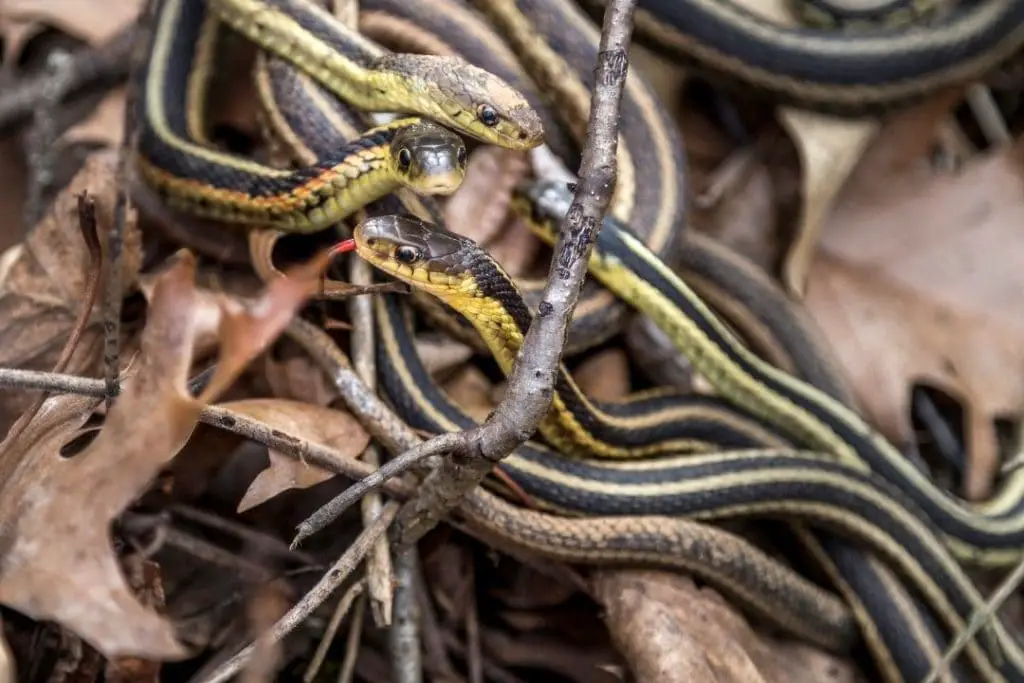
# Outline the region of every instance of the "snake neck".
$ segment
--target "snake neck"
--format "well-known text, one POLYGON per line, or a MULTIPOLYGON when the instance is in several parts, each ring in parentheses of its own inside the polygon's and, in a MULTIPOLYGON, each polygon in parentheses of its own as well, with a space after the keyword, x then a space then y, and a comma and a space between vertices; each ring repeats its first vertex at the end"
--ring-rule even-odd
POLYGON ((504 372, 510 373, 533 318, 512 278, 492 259, 481 251, 474 250, 462 263, 469 276, 465 278, 463 287, 444 296, 444 301, 471 322, 504 372))
MULTIPOLYGON (((565 121, 577 143, 582 146, 585 142, 590 113, 590 89, 579 77, 570 63, 546 41, 539 38, 541 31, 522 11, 513 0, 473 0, 478 10, 490 18, 513 47, 529 74, 545 92, 554 94, 561 118, 565 121)), ((609 212, 620 220, 629 221, 635 209, 636 183, 636 171, 633 159, 624 136, 619 134, 616 153, 618 173, 609 212)), ((555 7, 547 7, 535 15, 551 20, 555 26, 570 18, 552 13, 555 7)))
MULTIPOLYGON (((224 22, 260 46, 295 65, 357 108, 366 108, 380 97, 377 92, 380 87, 369 64, 382 54, 338 32, 337 23, 325 21, 318 8, 308 3, 277 3, 272 5, 262 0, 207 0, 210 8, 224 22)), ((185 0, 192 3, 202 0, 185 0)))

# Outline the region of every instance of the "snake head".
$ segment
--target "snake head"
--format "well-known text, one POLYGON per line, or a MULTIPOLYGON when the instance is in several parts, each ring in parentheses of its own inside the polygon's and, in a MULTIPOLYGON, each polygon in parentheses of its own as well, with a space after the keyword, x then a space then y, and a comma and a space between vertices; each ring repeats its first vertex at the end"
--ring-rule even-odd
POLYGON ((466 277, 466 261, 475 255, 478 248, 471 240, 436 226, 428 224, 413 216, 398 214, 372 217, 359 224, 352 233, 356 250, 362 258, 385 273, 444 299, 459 292, 464 281, 473 281, 466 277))
POLYGON ((413 107, 409 101, 396 101, 395 106, 421 114, 481 141, 514 150, 529 150, 543 143, 544 133, 540 117, 520 92, 495 75, 458 57, 406 54, 383 55, 374 62, 374 70, 401 80, 394 92, 405 92, 417 101, 413 107))
POLYGON ((512 197, 511 208, 526 224, 532 232, 553 246, 557 240, 561 223, 567 214, 574 197, 573 191, 564 181, 548 179, 524 181, 517 186, 512 197))
POLYGON ((393 138, 390 145, 389 162, 394 173, 411 189, 421 195, 450 195, 460 187, 466 173, 467 151, 463 139, 453 132, 433 122, 423 120, 401 129, 393 138))

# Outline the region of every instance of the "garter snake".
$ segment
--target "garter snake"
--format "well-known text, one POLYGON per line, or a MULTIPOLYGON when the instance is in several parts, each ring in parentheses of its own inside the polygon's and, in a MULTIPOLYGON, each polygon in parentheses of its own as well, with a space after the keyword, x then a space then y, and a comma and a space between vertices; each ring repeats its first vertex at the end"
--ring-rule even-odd
MULTIPOLYGON (((832 650, 846 651, 851 641, 851 623, 848 611, 827 593, 746 542, 721 530, 676 519, 650 517, 645 519, 605 518, 569 520, 513 506, 485 491, 472 492, 461 508, 469 527, 481 535, 499 538, 501 543, 563 561, 601 565, 648 561, 662 566, 688 571, 740 600, 750 611, 787 631, 832 650), (658 534, 640 535, 646 528, 658 534)), ((358 127, 351 113, 282 60, 272 58, 258 62, 257 85, 273 129, 282 135, 300 160, 317 156, 324 147, 334 145, 355 133, 358 127), (315 117, 306 115, 313 106, 320 114, 315 117)), ((293 334, 322 364, 347 366, 347 362, 332 341, 307 323, 297 322, 291 327, 302 334, 293 334)), ((381 344, 390 343, 385 332, 381 344)))
MULTIPOLYGON (((407 118, 377 127, 307 167, 292 171, 276 169, 211 148, 200 134, 203 98, 198 92, 209 79, 216 25, 202 0, 162 0, 140 100, 142 128, 137 166, 143 179, 174 207, 196 215, 232 222, 276 227, 292 231, 317 231, 404 184, 420 193, 449 194, 462 182, 466 151, 458 136, 430 120, 407 118)), ((302 1, 273 0, 267 3, 208 3, 265 46, 305 65, 337 90, 343 90, 366 106, 428 115, 478 139, 525 150, 541 143, 544 134, 537 114, 518 92, 493 75, 459 60, 435 60, 417 55, 390 55, 355 34, 351 34, 315 6, 302 1), (337 57, 313 69, 312 59, 325 51, 337 57), (287 36, 305 41, 292 46, 287 36)))
MULTIPOLYGON (((827 29, 781 27, 755 15, 732 0, 639 0, 635 19, 636 36, 666 55, 691 63, 711 74, 789 103, 842 115, 871 113, 906 104, 944 88, 962 85, 979 78, 1015 53, 1024 45, 1024 0, 981 0, 964 4, 940 22, 901 28, 886 27, 847 34, 827 29)), ((585 0, 586 4, 600 10, 607 0, 585 0)))
MULTIPOLYGON (((876 472, 912 497, 947 536, 955 553, 965 561, 994 565, 1014 562, 1024 549, 1024 473, 1013 473, 990 502, 972 509, 940 489, 854 411, 809 384, 776 369, 750 352, 682 279, 660 261, 622 227, 612 225, 600 232, 589 266, 592 275, 651 318, 669 335, 698 371, 726 397, 777 426, 800 445, 830 453, 851 466, 876 472)), ((516 204, 521 212, 531 214, 530 223, 536 233, 551 244, 556 237, 557 223, 568 208, 569 194, 558 184, 542 182, 532 185, 516 204)))
MULTIPOLYGON (((833 649, 849 641, 848 622, 829 597, 786 568, 770 560, 754 549, 714 528, 686 526, 682 520, 667 518, 604 518, 567 520, 513 506, 483 491, 471 494, 462 509, 471 527, 500 538, 502 542, 552 558, 584 564, 616 564, 624 562, 646 562, 686 570, 741 599, 742 604, 789 631, 833 649)), ((257 85, 273 126, 295 152, 300 162, 354 134, 358 124, 351 121, 351 113, 282 60, 269 59, 259 62, 257 85)), ((324 364, 337 364, 340 353, 331 341, 304 323, 295 327, 306 332, 297 338, 324 364)), ((393 334, 383 333, 381 346, 390 346, 393 334)))
MULTIPOLYGON (((577 555, 580 544, 606 544, 604 552, 594 551, 584 558, 576 557, 578 561, 605 562, 618 556, 624 559, 635 559, 647 539, 639 535, 645 528, 651 533, 667 534, 671 525, 670 520, 618 520, 618 524, 633 531, 619 533, 619 547, 629 546, 620 554, 607 551, 607 544, 616 543, 614 534, 606 532, 596 539, 592 534, 584 540, 574 535, 570 525, 550 519, 542 524, 537 517, 532 517, 520 510, 510 509, 508 505, 503 509, 497 502, 482 503, 480 509, 471 511, 478 524, 496 523, 495 532, 524 539, 532 539, 533 545, 546 547, 548 552, 556 552, 559 547, 563 556, 573 557, 577 555), (572 548, 573 544, 578 548, 575 552, 572 548)), ((656 552, 648 552, 647 560, 663 563, 668 559, 659 557, 656 552)), ((662 549, 675 548, 663 539, 654 541, 662 549)), ((471 508, 481 499, 473 496, 471 508)), ((687 567, 685 561, 680 566, 687 567)), ((585 523, 593 520, 581 520, 585 523)))
MULTIPOLYGON (((544 0, 544 13, 522 17, 519 26, 529 43, 509 40, 514 56, 482 16, 492 16, 487 8, 477 3, 480 12, 452 0, 362 0, 361 7, 405 19, 420 34, 426 34, 524 91, 538 89, 580 147, 584 141, 599 34, 586 15, 570 3, 544 0), (532 86, 523 73, 524 67, 537 86, 532 86)), ((611 211, 619 219, 628 223, 654 252, 671 264, 678 259, 686 222, 686 183, 684 150, 678 127, 644 76, 632 69, 627 77, 620 109, 619 175, 611 211)), ((570 355, 592 347, 622 330, 630 310, 607 291, 588 281, 575 311, 564 353, 570 355)), ((544 280, 518 277, 517 283, 533 311, 539 302, 544 280)), ((468 333, 457 321, 430 316, 462 341, 484 350, 477 335, 468 333)), ((573 166, 576 160, 566 157, 565 161, 573 166)))
POLYGON ((424 116, 481 141, 513 149, 531 149, 543 141, 543 129, 537 115, 520 93, 492 74, 459 58, 400 54, 391 54, 343 25, 315 3, 308 0, 205 0, 211 9, 225 22, 263 48, 295 64, 341 98, 361 110, 410 113, 424 116))
MULTIPOLYGON (((920 592, 948 629, 955 632, 980 601, 976 589, 938 538, 915 503, 881 478, 830 460, 828 455, 774 450, 689 455, 627 462, 570 459, 529 443, 501 461, 500 467, 526 495, 559 511, 596 516, 678 515, 706 521, 749 516, 804 520, 817 527, 840 532, 868 544, 898 568, 920 592)), ((432 431, 453 431, 476 424, 455 407, 417 364, 416 353, 395 296, 379 298, 377 305, 382 345, 378 366, 384 368, 383 385, 389 397, 415 426, 432 431)), ((388 265, 379 241, 375 248, 365 246, 367 227, 378 240, 391 240, 391 254, 400 246, 414 247, 424 255, 415 265, 424 274, 435 255, 426 255, 427 244, 436 243, 438 234, 412 219, 387 216, 367 220, 354 232, 360 255, 385 272, 396 273, 406 266, 388 265)), ((1016 681, 1024 677, 1024 655, 1001 626, 996 633, 1007 663, 1001 674, 1016 681)), ((983 652, 971 652, 972 662, 986 680, 1002 680, 983 652)), ((910 654, 907 632, 900 632, 894 645, 897 662, 910 654)), ((483 515, 499 528, 506 520, 499 511, 477 510, 474 515, 483 515)), ((450 277, 450 258, 436 279, 450 277)), ((423 286, 424 279, 406 278, 413 286, 423 286)), ((882 603, 880 610, 892 609, 892 603, 882 603)), ((905 618, 903 613, 885 618, 905 618)), ((465 239, 451 236, 465 246, 465 239)))
MULTIPOLYGON (((751 447, 764 444, 787 445, 769 428, 730 412, 718 399, 652 389, 615 402, 594 402, 578 387, 564 366, 559 366, 555 389, 554 408, 540 427, 545 437, 562 452, 583 455, 593 453, 608 457, 636 457, 691 451, 751 447)), ((371 234, 359 243, 361 255, 379 267, 383 262, 398 269, 389 273, 440 299, 472 322, 504 372, 510 374, 531 317, 509 276, 482 251, 463 248, 472 242, 451 240, 446 231, 429 232, 409 218, 413 240, 424 238, 426 252, 431 255, 430 268, 414 269, 423 252, 405 244, 372 257, 368 250, 394 248, 391 239, 378 241, 371 234), (444 272, 446 265, 451 267, 450 275, 444 272)), ((399 231, 405 223, 398 222, 392 231, 399 231)))
MULTIPOLYGON (((638 562, 690 572, 736 598, 751 612, 785 631, 836 652, 847 652, 852 644, 851 624, 848 610, 835 597, 744 540, 724 530, 676 518, 649 516, 641 518, 603 517, 570 519, 516 506, 481 488, 470 493, 460 505, 459 512, 474 535, 553 559, 585 565, 620 566, 638 562)), ((349 374, 350 361, 326 333, 308 321, 295 320, 288 330, 288 336, 300 344, 329 375, 349 374)), ((380 437, 396 454, 418 444, 418 438, 407 428, 395 428, 380 437)), ((361 405, 381 422, 387 422, 387 408, 371 393, 361 405)))
MULTIPOLYGON (((584 533, 569 519, 531 514, 491 496, 470 499, 472 524, 485 525, 504 540, 549 557, 585 564, 604 564, 609 556, 625 561, 668 566, 687 551, 677 546, 673 517, 654 517, 646 494, 622 490, 610 501, 599 504, 585 492, 574 488, 576 477, 561 477, 561 470, 585 474, 590 471, 531 441, 503 459, 497 468, 523 493, 531 493, 532 501, 586 516, 575 524, 594 522, 603 533, 584 533), (612 513, 623 515, 615 532, 603 529, 612 513)), ((836 539, 835 545, 841 553, 835 570, 841 586, 857 581, 856 589, 845 590, 849 602, 853 605, 866 640, 887 681, 911 683, 923 679, 945 645, 931 643, 927 612, 913 603, 885 566, 880 566, 874 558, 836 539), (873 576, 887 583, 863 583, 873 576)), ((418 357, 407 307, 402 306, 401 297, 388 295, 376 300, 379 335, 378 368, 382 390, 401 416, 414 427, 431 434, 472 428, 477 423, 460 410, 432 379, 418 357)), ((651 470, 651 478, 666 482, 671 473, 651 470)), ((608 490, 615 492, 614 477, 601 477, 608 490)), ((762 572, 752 561, 750 572, 762 572)), ((813 539, 804 539, 814 551, 813 539)), ((795 596, 792 604, 801 604, 795 596)))
MULTIPOLYGON (((627 403, 599 404, 588 399, 578 388, 568 373, 563 371, 560 394, 570 401, 575 412, 586 424, 579 433, 599 432, 602 436, 596 443, 607 444, 609 448, 624 448, 652 453, 772 444, 782 446, 788 443, 756 420, 737 412, 719 399, 685 395, 663 391, 651 391, 635 396, 627 403), (645 422, 661 425, 656 431, 644 431, 636 426, 645 422)), ((303 157, 322 154, 325 149, 343 143, 354 127, 336 101, 282 60, 270 59, 258 66, 257 83, 259 95, 275 132, 303 157)))

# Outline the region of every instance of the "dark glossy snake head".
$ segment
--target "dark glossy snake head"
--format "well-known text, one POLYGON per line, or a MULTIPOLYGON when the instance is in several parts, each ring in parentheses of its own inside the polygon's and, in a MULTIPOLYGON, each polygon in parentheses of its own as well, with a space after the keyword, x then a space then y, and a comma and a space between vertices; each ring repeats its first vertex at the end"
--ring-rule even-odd
POLYGON ((444 300, 464 294, 472 295, 476 287, 469 269, 479 253, 479 247, 471 240, 408 215, 387 215, 370 218, 358 225, 353 233, 356 250, 361 257, 382 271, 444 300))
POLYGON ((554 245, 557 240, 561 223, 566 215, 574 197, 573 191, 564 181, 540 179, 524 181, 517 186, 512 197, 511 208, 525 223, 533 233, 550 245, 554 245))
POLYGON ((515 150, 528 150, 543 143, 544 133, 540 117, 519 91, 497 76, 458 57, 405 54, 386 55, 375 60, 374 69, 379 72, 393 75, 401 81, 394 91, 407 93, 402 101, 395 103, 404 107, 403 111, 414 111, 484 142, 515 150))
POLYGON ((449 195, 456 191, 462 183, 466 173, 467 151, 463 139, 455 133, 430 121, 421 121, 399 131, 391 141, 389 160, 393 171, 406 185, 419 194, 428 195, 449 195))

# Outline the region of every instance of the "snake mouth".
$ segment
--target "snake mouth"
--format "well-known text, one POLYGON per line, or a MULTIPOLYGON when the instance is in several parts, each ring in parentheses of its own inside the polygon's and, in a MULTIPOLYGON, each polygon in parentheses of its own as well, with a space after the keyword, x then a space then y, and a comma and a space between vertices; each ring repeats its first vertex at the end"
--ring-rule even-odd
POLYGON ((454 171, 447 173, 433 174, 428 177, 422 178, 415 183, 415 190, 424 194, 448 196, 454 193, 461 185, 464 178, 464 174, 454 171))

